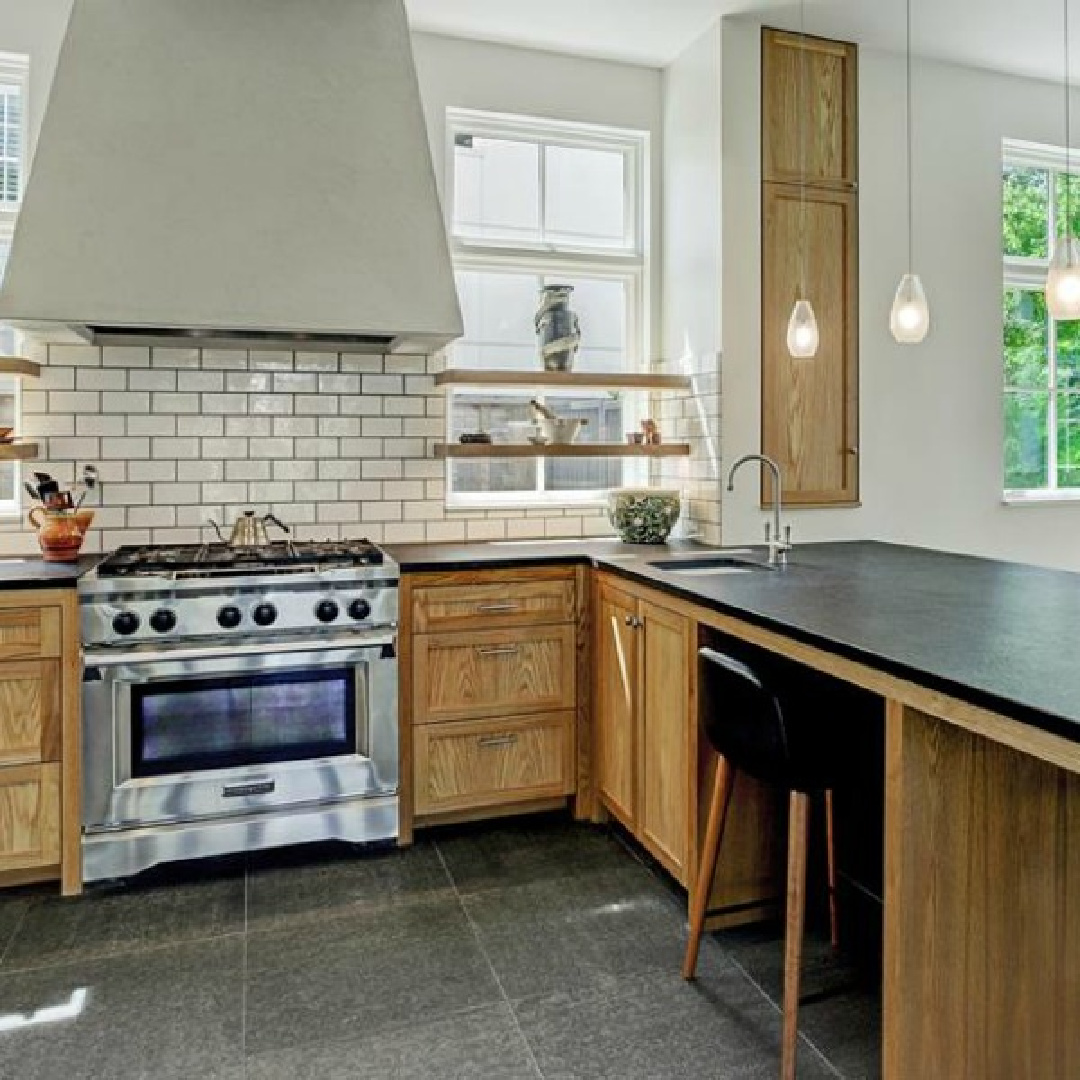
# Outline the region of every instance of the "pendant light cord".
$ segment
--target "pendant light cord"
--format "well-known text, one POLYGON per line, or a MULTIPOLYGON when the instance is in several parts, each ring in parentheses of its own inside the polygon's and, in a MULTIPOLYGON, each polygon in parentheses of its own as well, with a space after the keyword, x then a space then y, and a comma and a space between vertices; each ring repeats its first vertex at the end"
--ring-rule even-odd
POLYGON ((806 279, 807 261, 807 215, 806 192, 807 183, 806 166, 807 151, 806 147, 808 118, 806 104, 807 92, 806 51, 806 25, 805 10, 806 0, 800 0, 800 63, 798 93, 798 104, 800 140, 800 254, 799 299, 807 299, 806 279))
POLYGON ((1069 0, 1064 0, 1063 7, 1064 39, 1064 88, 1065 94, 1064 105, 1065 127, 1065 224, 1063 232, 1066 241, 1073 236, 1072 221, 1072 192, 1071 157, 1071 116, 1070 41, 1069 0))
POLYGON ((907 140, 907 182, 908 242, 908 272, 913 274, 914 262, 914 235, 913 231, 914 209, 913 179, 914 175, 913 162, 913 110, 912 69, 912 0, 907 0, 906 7, 906 118, 907 140))

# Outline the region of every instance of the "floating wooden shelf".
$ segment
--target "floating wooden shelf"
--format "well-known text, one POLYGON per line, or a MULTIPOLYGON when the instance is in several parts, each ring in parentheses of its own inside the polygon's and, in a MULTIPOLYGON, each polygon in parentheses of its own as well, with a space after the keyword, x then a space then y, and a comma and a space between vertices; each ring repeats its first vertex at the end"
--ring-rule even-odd
POLYGON ((655 458, 689 456, 691 451, 689 444, 667 443, 656 445, 605 444, 589 443, 534 445, 530 444, 475 444, 437 443, 435 447, 436 458, 469 459, 629 457, 655 458))
POLYGON ((584 388, 597 389, 686 390, 691 388, 690 376, 652 374, 635 372, 609 373, 563 372, 503 370, 449 369, 435 375, 435 386, 512 387, 539 387, 570 389, 584 388))
POLYGON ((25 358, 13 356, 0 356, 0 374, 11 374, 36 378, 40 376, 42 366, 35 362, 25 358))
POLYGON ((16 441, 8 443, 0 443, 0 461, 9 460, 29 460, 36 459, 39 455, 39 444, 32 442, 16 441))

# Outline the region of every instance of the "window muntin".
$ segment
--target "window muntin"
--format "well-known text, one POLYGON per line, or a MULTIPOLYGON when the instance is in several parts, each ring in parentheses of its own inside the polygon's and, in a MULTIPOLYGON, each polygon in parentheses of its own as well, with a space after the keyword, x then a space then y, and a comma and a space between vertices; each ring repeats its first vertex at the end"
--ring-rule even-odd
MULTIPOLYGON (((452 110, 448 112, 451 155, 448 215, 466 333, 451 348, 447 363, 456 368, 534 370, 539 366, 533 321, 540 289, 545 283, 574 285, 573 306, 581 318, 582 342, 575 371, 615 372, 640 368, 643 348, 647 253, 642 199, 648 137, 638 133, 452 110)), ((448 503, 463 506, 536 505, 598 500, 609 487, 645 480, 640 464, 613 459, 485 460, 448 462, 448 503)), ((562 416, 588 419, 578 442, 620 442, 643 414, 643 403, 632 394, 577 392, 535 394, 526 390, 458 389, 449 396, 447 435, 453 442, 465 431, 487 430, 500 442, 531 420, 530 397, 540 396, 562 416)))

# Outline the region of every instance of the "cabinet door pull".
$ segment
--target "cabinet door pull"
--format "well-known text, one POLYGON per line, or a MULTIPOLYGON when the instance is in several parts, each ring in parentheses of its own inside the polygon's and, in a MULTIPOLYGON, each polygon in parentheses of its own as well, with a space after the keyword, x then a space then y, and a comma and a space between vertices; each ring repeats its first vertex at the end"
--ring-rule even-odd
POLYGON ((643 620, 636 616, 627 615, 625 618, 625 626, 636 629, 641 627, 643 624, 643 620))
POLYGON ((516 602, 496 602, 492 603, 480 604, 475 608, 478 613, 508 613, 517 611, 520 605, 516 602))
POLYGON ((483 737, 478 740, 478 744, 481 748, 490 749, 508 747, 516 744, 519 737, 515 734, 506 734, 506 735, 483 737))
POLYGON ((476 647, 477 654, 483 656, 504 656, 515 655, 520 651, 520 647, 516 645, 508 645, 510 646, 487 647, 476 647))

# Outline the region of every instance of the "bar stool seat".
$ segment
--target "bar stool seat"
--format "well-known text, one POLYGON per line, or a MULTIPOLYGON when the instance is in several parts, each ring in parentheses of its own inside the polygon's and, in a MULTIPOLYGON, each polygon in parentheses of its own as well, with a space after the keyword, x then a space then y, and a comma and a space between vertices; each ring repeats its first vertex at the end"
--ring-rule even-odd
POLYGON ((807 853, 810 798, 825 796, 830 920, 834 947, 838 936, 831 792, 844 767, 843 725, 851 719, 843 688, 826 676, 798 664, 754 656, 752 663, 709 647, 699 650, 699 710, 702 729, 718 756, 707 827, 691 906, 690 933, 682 974, 687 980, 694 977, 713 879, 736 777, 741 772, 789 792, 789 817, 781 1079, 793 1080, 796 1074, 797 1020, 802 943, 805 919, 807 853))

